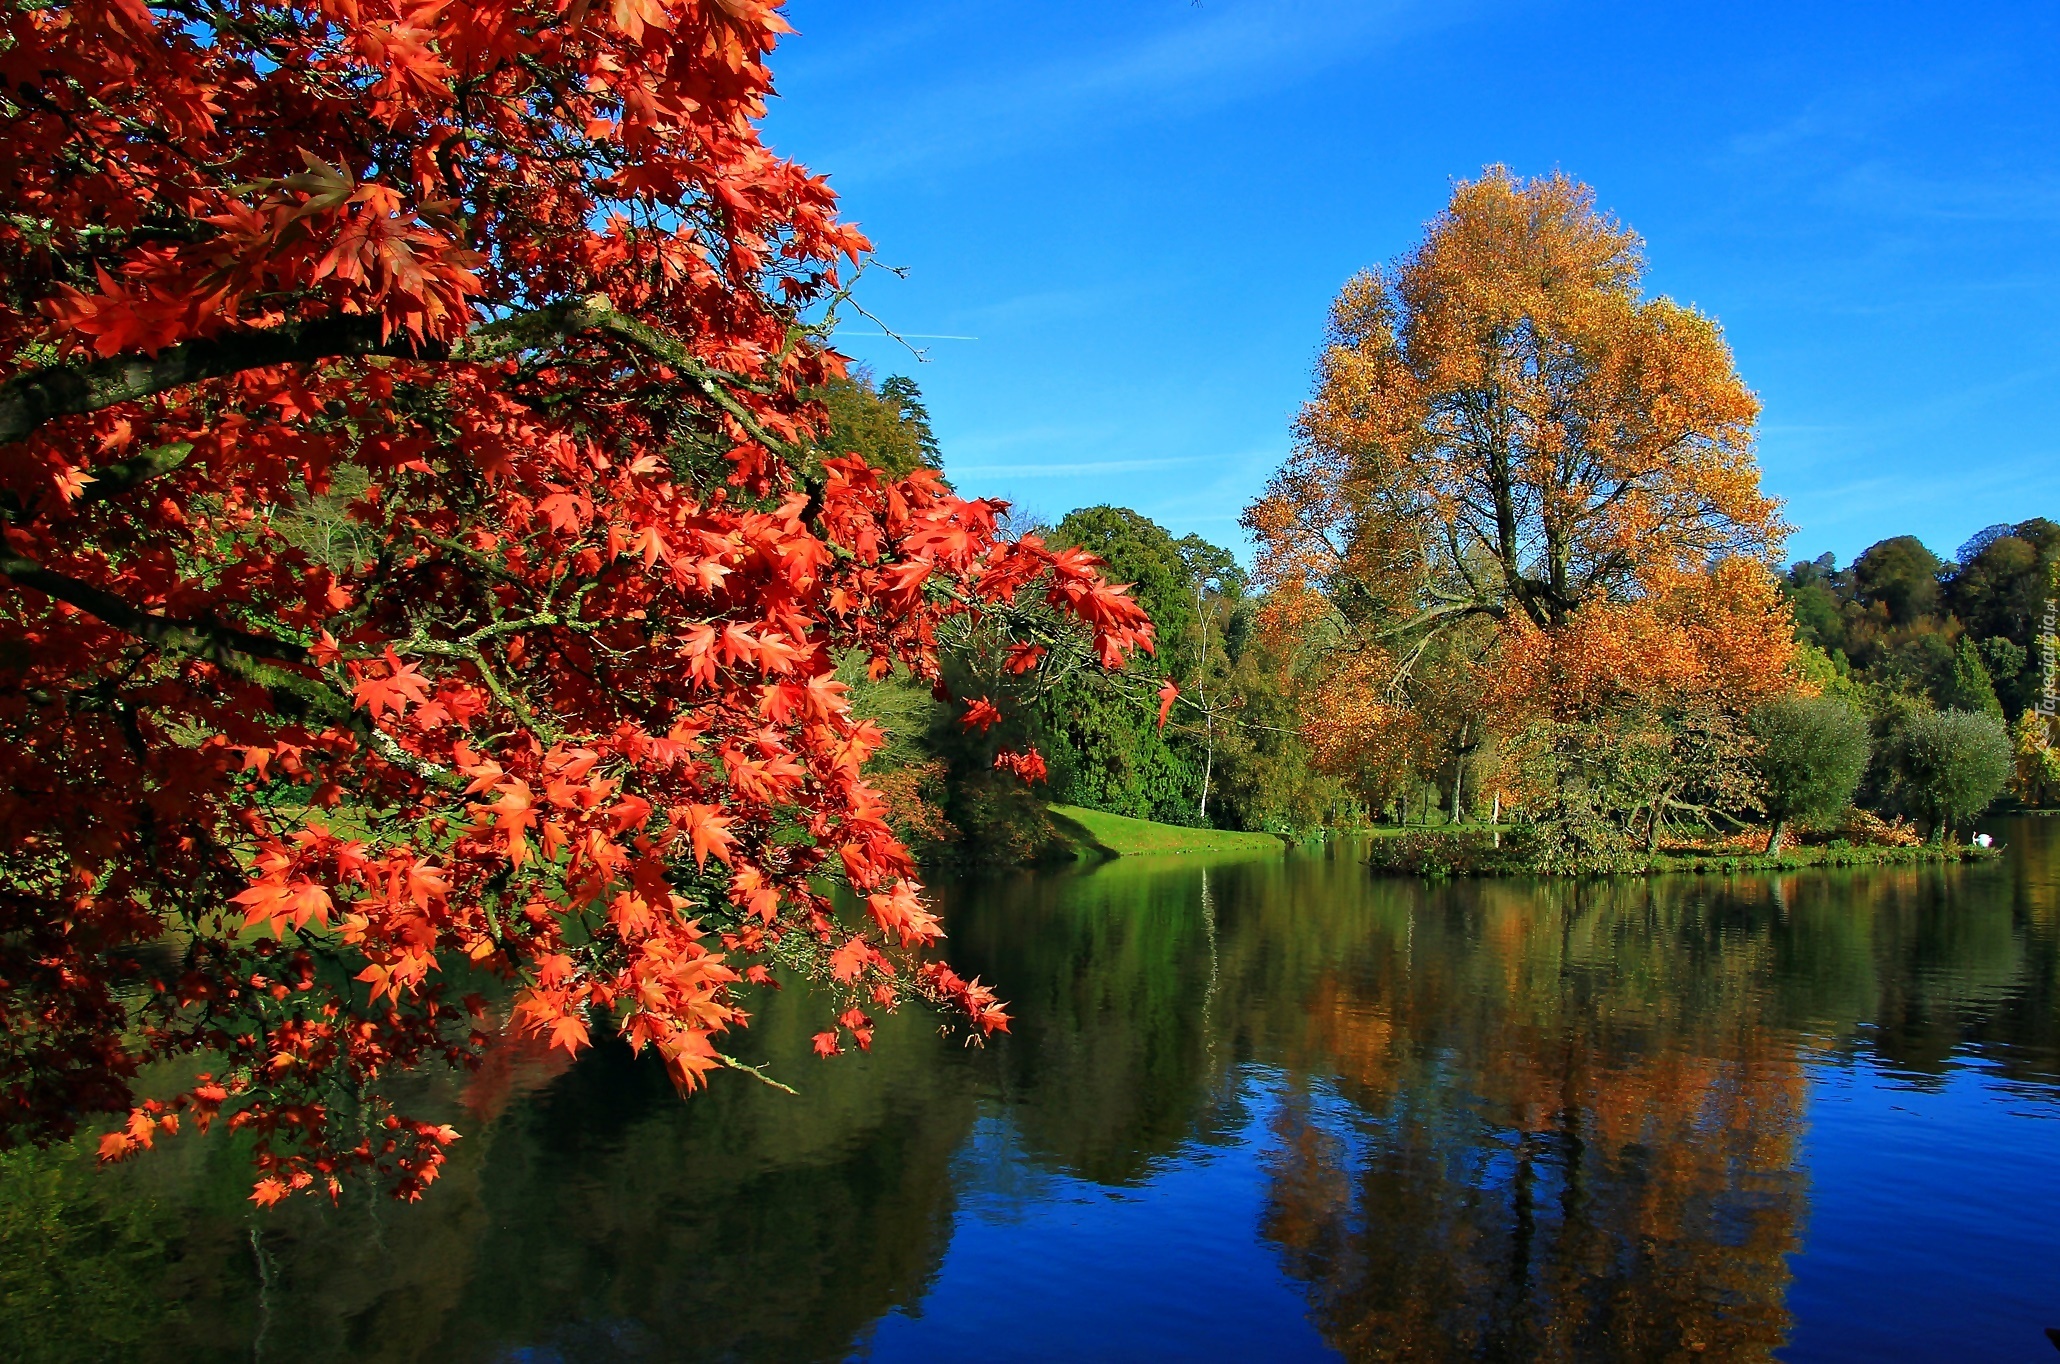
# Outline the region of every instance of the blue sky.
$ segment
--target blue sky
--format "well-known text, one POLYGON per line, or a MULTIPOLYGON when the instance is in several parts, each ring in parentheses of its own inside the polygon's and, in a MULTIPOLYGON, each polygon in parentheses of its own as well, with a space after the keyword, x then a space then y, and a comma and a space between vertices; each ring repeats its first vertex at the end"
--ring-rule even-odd
POLYGON ((881 373, 912 372, 927 394, 951 475, 966 492, 1006 496, 1053 519, 1075 506, 1112 501, 1240 550, 1237 516, 1285 454, 1332 296, 1353 271, 1407 250, 1452 184, 1498 160, 1527 175, 1564 168, 1648 241, 1649 285, 1721 319, 1745 377, 1764 402, 1759 446, 1768 489, 1787 502, 1792 558, 1833 550, 1843 562, 1879 538, 1914 532, 1945 556, 1982 525, 2060 510, 2060 3, 1630 3, 1470 0, 961 0, 791 0, 769 139, 830 179, 900 279, 875 271, 859 298, 886 322, 927 348, 923 364, 858 320, 839 345, 881 373))

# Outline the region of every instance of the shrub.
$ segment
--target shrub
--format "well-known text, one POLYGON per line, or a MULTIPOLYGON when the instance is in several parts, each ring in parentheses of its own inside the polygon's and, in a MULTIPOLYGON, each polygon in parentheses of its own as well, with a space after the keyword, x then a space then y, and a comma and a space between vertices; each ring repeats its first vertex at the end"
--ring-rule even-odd
POLYGON ((1771 823, 1764 851, 1778 855, 1785 826, 1791 821, 1815 824, 1831 819, 1847 807, 1866 768, 1871 746, 1867 719, 1846 702, 1830 697, 1781 699, 1755 710, 1750 725, 1760 744, 1757 766, 1771 823))
POLYGON ((1833 845, 1841 843, 1856 846, 1905 847, 1918 845, 1922 840, 1906 821, 1901 819, 1886 820, 1868 810, 1854 807, 1844 812, 1833 845))
POLYGON ((1460 834, 1441 830, 1422 830, 1376 840, 1368 858, 1368 865, 1382 872, 1438 878, 1461 876, 1518 874, 1538 869, 1536 842, 1527 828, 1506 834, 1498 846, 1490 835, 1479 833, 1460 834))
POLYGON ((1906 722, 1901 735, 1901 762, 1912 796, 1933 823, 1932 838, 1942 840, 1954 822, 1972 819, 1987 808, 2012 774, 2014 753, 2000 718, 1987 713, 1949 710, 1917 713, 1906 722))

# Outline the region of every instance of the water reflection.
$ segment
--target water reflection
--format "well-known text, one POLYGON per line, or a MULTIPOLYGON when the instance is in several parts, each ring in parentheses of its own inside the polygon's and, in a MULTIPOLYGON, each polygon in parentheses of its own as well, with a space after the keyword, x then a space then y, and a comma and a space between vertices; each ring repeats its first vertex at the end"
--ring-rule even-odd
MULTIPOLYGON (((1120 862, 1086 874, 989 877, 944 888, 955 962, 1003 985, 1016 1031, 984 1052, 945 1042, 917 1016, 888 1020, 872 1054, 819 1065, 805 1056, 818 1006, 793 992, 764 1001, 749 1052, 801 1086, 799 1099, 736 1080, 682 1106, 656 1070, 604 1049, 569 1068, 520 1050, 431 1095, 468 1134, 428 1201, 407 1209, 361 1199, 253 1213, 239 1156, 224 1140, 174 1142, 144 1163, 96 1178, 49 1159, 9 1158, 0 1174, 0 1353, 12 1358, 228 1359, 581 1360, 1100 1355, 1231 1357, 1331 1350, 1352 1358, 1582 1359, 1822 1357, 1864 1334, 1843 1228, 1876 1225, 1882 1189, 1847 1178, 1890 1128, 1941 1152, 1973 1102, 1990 1149, 2046 1150, 2060 1074, 2060 854, 2043 823, 2016 823, 2010 866, 1622 883, 1425 885, 1367 877, 1351 849, 1246 863, 1120 862), (1868 1110, 1866 1136, 1823 1098, 1827 1085, 1910 1094, 1933 1126, 1868 1110)), ((2060 1216, 2060 1188, 2021 1182, 2014 1209, 1925 1196, 1931 1244, 1879 1244, 1866 1270, 1885 1281, 1977 1263, 2011 1305, 1999 1339, 2034 1341, 2045 1268, 2024 1251, 2060 1216)), ((1969 1301, 1941 1338, 1970 1340, 1983 1305, 1969 1301)))
POLYGON ((1689 887, 1629 885, 1519 894, 1504 886, 1465 886, 1430 897, 1406 916, 1403 937, 1321 977, 1307 998, 1312 1049, 1327 1057, 1344 1109, 1285 1103, 1276 1126, 1275 1183, 1262 1232, 1280 1245, 1288 1271, 1306 1282, 1326 1338, 1352 1358, 1659 1359, 1700 1353, 1748 1359, 1785 1339, 1787 1266, 1805 1211, 1804 1180, 1795 1160, 1806 1084, 1794 1040, 1766 1022, 1767 935, 1751 932, 1752 906, 1729 901, 1714 906, 1689 887))

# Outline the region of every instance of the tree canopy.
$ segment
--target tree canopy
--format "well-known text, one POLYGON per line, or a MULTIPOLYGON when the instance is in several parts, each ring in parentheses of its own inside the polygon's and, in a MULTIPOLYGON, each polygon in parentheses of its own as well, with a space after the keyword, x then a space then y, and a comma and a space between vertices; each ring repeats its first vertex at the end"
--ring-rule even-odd
POLYGON ((1870 736, 1866 717, 1842 699, 1821 696, 1781 698, 1756 710, 1750 721, 1761 748, 1756 762, 1764 785, 1764 802, 1772 821, 1767 844, 1768 853, 1778 853, 1787 822, 1825 820, 1841 814, 1849 804, 1869 761, 1870 736))
POLYGON ((1904 535, 1879 542, 1863 552, 1854 565, 1853 574, 1858 599, 1865 605, 1881 604, 1892 623, 1904 626, 1936 610, 1939 600, 1938 574, 1945 565, 1915 537, 1904 535))
POLYGON ((1737 377, 1716 324, 1691 308, 1638 293, 1644 265, 1638 238, 1595 209, 1593 192, 1561 175, 1525 182, 1494 166, 1477 181, 1462 182, 1420 246, 1392 266, 1358 275, 1338 298, 1296 451, 1246 518, 1260 540, 1264 575, 1279 582, 1348 580, 1364 607, 1408 620, 1460 614, 1523 615, 1538 627, 1562 625, 1584 603, 1641 594, 1652 570, 1697 570, 1719 556, 1764 556, 1781 534, 1773 503, 1761 494, 1750 439, 1758 405, 1737 377))
POLYGON ((1978 816, 2002 790, 2012 771, 2012 745, 1999 717, 1993 714, 1955 710, 1921 710, 1908 717, 1896 738, 1902 750, 1902 765, 1918 808, 1933 821, 1933 838, 1942 839, 1952 823, 1978 816))
POLYGON ((780 15, 760 0, 202 5, 86 0, 9 9, 0 21, 0 245, 11 263, 0 286, 0 857, 0 1141, 59 1138, 94 1112, 125 1115, 101 1152, 120 1159, 181 1125, 223 1119, 253 1139, 261 1203, 370 1171, 410 1196, 435 1175, 452 1130, 393 1108, 391 1077, 430 1059, 467 1064, 506 1020, 571 1052, 605 1029, 658 1053, 682 1088, 726 1063, 716 1039, 747 1018, 741 993, 787 967, 835 994, 819 1050, 870 1042, 873 1009, 921 995, 981 1031, 1006 1022, 987 987, 909 953, 939 934, 864 766, 883 736, 850 715, 835 660, 938 677, 940 639, 975 611, 994 630, 1028 604, 1085 622, 1094 655, 1112 667, 1151 637, 1143 612, 1097 576, 1092 556, 998 533, 998 504, 959 498, 926 466, 895 478, 846 455, 809 462, 826 418, 807 397, 846 372, 806 319, 835 304, 866 244, 820 179, 759 140, 780 15), (203 1074, 176 1094, 135 1092, 145 1065, 184 1056, 203 1074), (857 890, 859 921, 837 914, 821 877, 857 890))
MULTIPOLYGON (((1688 712, 1698 733, 1724 736, 1727 770, 1736 769, 1742 710, 1791 688, 1792 625, 1767 565, 1787 530, 1759 485, 1751 438, 1758 404, 1738 377, 1716 322, 1691 308, 1642 294, 1643 252, 1637 236, 1596 209, 1593 192, 1560 174, 1527 182, 1493 166, 1479 180, 1461 183, 1418 247, 1390 266, 1359 275, 1340 294, 1293 453, 1244 517, 1258 544, 1257 579, 1276 627, 1329 635, 1328 660, 1312 704, 1313 729, 1333 764, 1391 781, 1366 793, 1376 805, 1395 795, 1397 775, 1443 776, 1454 789, 1491 732, 1556 750, 1546 788, 1570 791, 1566 726, 1592 723, 1605 710, 1652 719, 1656 775, 1693 769, 1674 741, 1688 712)), ((1652 829, 1686 795, 1667 779, 1634 802, 1652 829)))

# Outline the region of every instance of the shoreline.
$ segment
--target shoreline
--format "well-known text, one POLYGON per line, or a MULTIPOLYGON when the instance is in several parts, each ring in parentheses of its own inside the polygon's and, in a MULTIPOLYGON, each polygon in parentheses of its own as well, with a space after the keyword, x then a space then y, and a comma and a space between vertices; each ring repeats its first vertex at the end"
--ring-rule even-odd
POLYGON ((1579 879, 1588 877, 1681 874, 1767 874, 1811 869, 1991 862, 2001 858, 2002 847, 1983 848, 1955 841, 1942 844, 1892 845, 1831 844, 1792 846, 1777 854, 1709 851, 1664 852, 1626 859, 1625 864, 1570 871, 1549 871, 1523 861, 1513 849, 1477 843, 1459 834, 1416 834, 1387 839, 1370 851, 1364 865, 1377 874, 1428 879, 1485 878, 1579 879))

